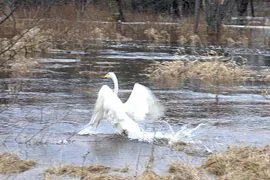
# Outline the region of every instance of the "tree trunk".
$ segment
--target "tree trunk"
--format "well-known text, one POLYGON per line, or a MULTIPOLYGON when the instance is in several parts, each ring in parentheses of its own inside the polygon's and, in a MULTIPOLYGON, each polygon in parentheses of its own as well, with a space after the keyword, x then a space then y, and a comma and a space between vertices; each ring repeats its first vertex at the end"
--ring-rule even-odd
POLYGON ((241 16, 246 16, 247 14, 247 9, 249 1, 250 0, 237 0, 238 2, 237 7, 238 15, 241 16))
POLYGON ((178 18, 180 17, 179 6, 178 0, 173 0, 172 5, 173 11, 173 15, 178 18))
POLYGON ((227 16, 230 16, 234 8, 233 8, 235 5, 235 1, 229 0, 224 0, 223 2, 218 0, 205 0, 205 10, 206 20, 208 27, 206 28, 210 31, 218 32, 223 19, 227 16))
POLYGON ((215 35, 216 39, 214 40, 218 40, 218 38, 222 22, 223 19, 231 14, 234 6, 235 6, 235 1, 229 0, 219 1, 221 0, 205 0, 205 13, 207 25, 207 31, 210 36, 213 35, 211 36, 215 35))
POLYGON ((194 14, 195 4, 195 0, 180 0, 180 4, 179 2, 181 9, 182 15, 185 16, 193 15, 194 14))
POLYGON ((237 0, 237 9, 238 15, 240 18, 239 17, 238 24, 246 24, 246 20, 244 20, 240 17, 244 16, 247 16, 247 11, 249 0, 237 0))
POLYGON ((122 5, 121 0, 116 0, 117 5, 118 9, 118 14, 119 12, 117 20, 119 21, 120 19, 121 22, 125 21, 122 9, 122 5))
POLYGON ((218 26, 217 22, 221 22, 222 21, 217 21, 216 17, 217 18, 221 16, 217 16, 218 10, 218 1, 214 0, 215 1, 211 0, 205 0, 205 10, 207 26, 207 32, 210 33, 218 32, 220 30, 216 28, 219 28, 219 24, 218 26))
POLYGON ((201 0, 196 0, 195 7, 194 23, 194 33, 197 33, 198 31, 199 16, 200 4, 201 0))
POLYGON ((250 4, 252 17, 255 17, 254 11, 253 0, 250 0, 250 4))
POLYGON ((131 6, 133 11, 136 11, 138 9, 138 5, 136 0, 131 0, 131 6))

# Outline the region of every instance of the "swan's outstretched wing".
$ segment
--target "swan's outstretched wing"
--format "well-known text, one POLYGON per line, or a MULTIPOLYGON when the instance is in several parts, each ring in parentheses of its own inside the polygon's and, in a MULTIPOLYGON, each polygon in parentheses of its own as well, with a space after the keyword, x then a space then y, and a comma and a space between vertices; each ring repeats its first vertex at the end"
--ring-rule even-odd
POLYGON ((98 126, 101 120, 105 118, 109 120, 110 120, 111 124, 117 129, 119 134, 125 131, 128 135, 128 137, 133 138, 141 139, 143 137, 143 133, 138 124, 131 119, 126 113, 123 104, 116 94, 106 85, 103 85, 98 94, 98 96, 94 109, 93 114, 90 121, 83 130, 80 131, 79 134, 82 135, 91 133, 91 126, 95 126, 94 125, 98 126))
POLYGON ((140 84, 136 83, 134 86, 133 90, 129 98, 124 105, 125 110, 128 115, 129 116, 133 119, 137 121, 140 120, 152 119, 156 119, 163 115, 164 113, 164 108, 159 101, 151 91, 150 89, 140 84))
POLYGON ((117 116, 117 112, 121 111, 122 108, 123 110, 123 105, 119 98, 113 92, 107 85, 103 85, 100 90, 96 101, 92 116, 90 121, 83 130, 82 130, 78 133, 81 135, 90 133, 90 127, 95 125, 96 123, 96 127, 97 127, 102 119, 107 118, 116 119, 118 115, 119 116, 122 114, 120 113, 119 112, 117 116))

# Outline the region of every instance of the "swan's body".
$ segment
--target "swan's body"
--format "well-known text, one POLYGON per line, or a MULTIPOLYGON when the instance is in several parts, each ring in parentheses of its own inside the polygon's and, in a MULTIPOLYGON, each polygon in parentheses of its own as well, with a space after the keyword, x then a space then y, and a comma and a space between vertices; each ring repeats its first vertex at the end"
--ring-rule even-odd
POLYGON ((151 137, 145 137, 145 132, 140 128, 136 121, 150 119, 155 119, 159 117, 164 113, 164 109, 158 101, 158 100, 150 90, 146 87, 140 84, 136 83, 130 96, 126 103, 122 103, 118 96, 118 82, 116 77, 114 73, 110 72, 104 78, 111 78, 114 83, 114 91, 107 86, 108 85, 103 85, 99 91, 97 99, 91 119, 87 126, 83 130, 78 133, 81 134, 90 134, 88 127, 96 124, 96 128, 98 126, 101 120, 105 118, 109 120, 113 126, 117 129, 118 133, 122 134, 123 133, 127 134, 129 138, 134 138, 144 140, 148 140, 146 139, 151 137))

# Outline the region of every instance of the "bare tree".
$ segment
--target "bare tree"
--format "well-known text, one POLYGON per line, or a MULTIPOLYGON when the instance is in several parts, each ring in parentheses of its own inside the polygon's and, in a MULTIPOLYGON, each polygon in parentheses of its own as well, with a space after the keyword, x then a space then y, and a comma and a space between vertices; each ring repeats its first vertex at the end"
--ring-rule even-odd
POLYGON ((174 17, 180 18, 179 5, 179 1, 178 0, 174 0, 172 1, 172 5, 173 13, 174 17))
POLYGON ((213 33, 217 35, 217 38, 220 31, 222 21, 226 16, 230 16, 230 15, 234 9, 235 3, 235 1, 233 0, 205 0, 205 13, 207 25, 207 30, 209 34, 213 33))
POLYGON ((197 33, 198 29, 199 17, 200 1, 202 0, 196 0, 195 8, 194 23, 194 33, 197 33))
POLYGON ((122 8, 123 10, 121 0, 116 0, 117 5, 118 9, 118 15, 117 20, 119 20, 123 22, 124 20, 125 22, 124 14, 123 16, 123 12, 122 8))
POLYGON ((254 8, 253 4, 253 0, 250 0, 250 4, 252 17, 255 17, 254 8))
POLYGON ((181 12, 183 16, 187 16, 192 15, 194 14, 195 4, 195 0, 179 0, 179 4, 181 8, 181 12))
MULTIPOLYGON (((14 17, 12 23, 13 21, 14 27, 12 27, 16 30, 16 34, 13 34, 17 36, 11 37, 10 36, 9 43, 5 45, 7 46, 1 47, 0 52, 0 57, 5 55, 3 54, 7 53, 10 54, 9 52, 13 52, 6 58, 2 59, 0 59, 0 65, 4 65, 7 62, 15 58, 12 58, 17 55, 22 49, 27 47, 20 46, 20 48, 14 48, 14 44, 15 45, 22 39, 23 39, 26 34, 39 24, 41 20, 53 5, 56 1, 57 0, 52 0, 46 7, 42 14, 37 18, 35 18, 33 22, 28 26, 23 29, 24 30, 18 31, 16 28, 16 21, 14 17)), ((10 0, 5 2, 8 3, 4 5, 7 6, 8 6, 7 10, 3 9, 2 13, 5 15, 5 18, 0 22, 3 23, 8 20, 9 20, 19 7, 25 5, 26 1, 18 1, 10 0)))
POLYGON ((250 0, 236 0, 237 2, 237 8, 238 16, 246 16, 247 14, 247 9, 249 1, 250 0))
POLYGON ((11 17, 14 13, 20 6, 21 5, 20 1, 16 1, 8 0, 10 1, 1 0, 0 3, 0 11, 2 18, 1 20, 0 18, 0 24, 2 24, 11 17))

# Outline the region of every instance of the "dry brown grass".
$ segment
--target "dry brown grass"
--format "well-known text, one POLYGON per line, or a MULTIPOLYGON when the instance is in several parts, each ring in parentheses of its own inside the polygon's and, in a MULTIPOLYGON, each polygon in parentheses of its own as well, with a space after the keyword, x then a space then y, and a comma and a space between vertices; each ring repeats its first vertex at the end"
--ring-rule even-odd
POLYGON ((125 179, 129 179, 129 177, 126 177, 114 174, 107 174, 112 171, 116 171, 122 173, 124 173, 128 171, 128 169, 126 168, 120 168, 116 169, 106 166, 97 164, 97 165, 80 166, 66 165, 61 166, 52 168, 46 170, 46 178, 50 178, 52 176, 62 176, 79 177, 82 179, 120 179, 118 180, 125 179))
POLYGON ((142 174, 136 177, 122 176, 114 174, 110 174, 111 171, 115 171, 123 173, 127 172, 126 168, 120 169, 116 169, 109 167, 108 167, 101 165, 76 166, 68 165, 61 166, 53 168, 47 170, 45 175, 45 179, 56 179, 59 177, 69 176, 70 177, 79 177, 83 179, 115 179, 119 180, 123 179, 127 179, 150 180, 177 180, 175 179, 183 180, 187 179, 194 180, 198 180, 207 179, 204 177, 206 177, 204 173, 200 170, 192 167, 188 165, 179 163, 173 163, 170 167, 169 171, 170 175, 165 176, 161 176, 157 174, 152 170, 147 168, 142 174))
POLYGON ((202 48, 206 46, 208 42, 206 28, 206 24, 204 21, 203 17, 201 17, 200 20, 198 27, 198 32, 195 34, 193 30, 194 26, 194 24, 193 19, 189 19, 189 18, 181 20, 177 29, 176 30, 176 35, 177 33, 176 39, 177 43, 182 46, 196 46, 202 48))
POLYGON ((270 83, 270 69, 263 69, 258 72, 253 70, 246 71, 245 75, 244 76, 244 80, 247 82, 259 82, 263 83, 268 84, 270 83))
POLYGON ((181 85, 185 82, 190 82, 194 84, 199 83, 210 86, 225 85, 232 85, 239 84, 243 80, 243 76, 247 70, 245 67, 236 65, 234 61, 218 56, 214 57, 210 56, 204 59, 193 60, 195 61, 185 59, 181 59, 177 61, 168 61, 154 64, 154 65, 146 70, 149 72, 149 77, 157 83, 170 86, 181 85))
POLYGON ((153 28, 148 28, 150 29, 146 29, 144 32, 144 33, 147 37, 149 41, 160 42, 170 42, 171 37, 169 36, 171 36, 167 31, 163 30, 160 31, 160 32, 157 30, 153 28))
POLYGON ((156 174, 153 170, 149 169, 147 169, 136 179, 141 180, 160 180, 164 179, 164 178, 156 174))
POLYGON ((249 147, 243 146, 241 147, 229 147, 226 152, 210 156, 203 165, 202 168, 206 169, 209 172, 218 176, 219 176, 219 179, 243 180, 248 179, 260 179, 265 180, 270 179, 270 145, 263 148, 249 147))
POLYGON ((39 52, 47 50, 48 48, 52 47, 52 43, 51 42, 53 34, 53 30, 41 30, 41 28, 36 26, 36 27, 22 31, 20 34, 15 36, 11 39, 7 39, 5 38, 1 39, 0 54, 0 59, 3 60, 8 59, 6 58, 14 57, 19 54, 19 55, 23 54, 25 56, 29 56, 36 52, 39 52))
MULTIPOLYGON (((52 29, 57 32, 61 32, 56 40, 62 40, 67 42, 72 41, 77 43, 78 41, 91 39, 104 41, 109 40, 123 41, 138 40, 145 40, 147 39, 152 42, 177 43, 183 46, 186 45, 202 47, 207 46, 208 42, 213 42, 211 37, 207 36, 205 19, 203 15, 200 17, 198 33, 194 35, 193 28, 193 18, 175 19, 169 16, 162 16, 159 14, 148 12, 135 12, 128 10, 124 12, 125 18, 128 22, 148 22, 145 24, 124 24, 120 25, 116 22, 115 15, 117 11, 117 7, 115 2, 111 2, 106 4, 95 5, 91 4, 86 7, 81 9, 81 7, 72 3, 60 5, 53 5, 43 18, 43 14, 46 8, 46 7, 31 8, 26 11, 23 7, 16 11, 15 16, 18 20, 21 18, 28 19, 30 22, 20 23, 22 27, 30 23, 35 18, 42 17, 42 21, 46 28, 47 29, 52 29), (172 22, 177 24, 158 24, 158 22, 172 22)), ((221 31, 220 37, 217 41, 223 44, 231 46, 247 46, 248 42, 248 31, 241 31, 241 37, 239 30, 232 30, 224 27, 221 31)))
POLYGON ((188 77, 192 79, 199 79, 205 83, 212 85, 216 85, 220 84, 225 85, 232 85, 241 81, 241 76, 243 73, 244 69, 241 67, 237 66, 232 62, 224 62, 216 60, 212 61, 214 62, 193 62, 189 69, 192 70, 188 73, 188 77))
POLYGON ((206 175, 203 171, 198 168, 193 167, 190 165, 185 164, 181 163, 172 163, 169 168, 169 172, 170 174, 166 176, 161 176, 157 174, 152 170, 151 169, 147 169, 138 177, 136 178, 139 180, 207 180, 207 176, 206 175))
POLYGON ((0 172, 1 174, 18 173, 23 172, 31 168, 36 165, 36 162, 32 161, 25 161, 20 159, 17 155, 10 153, 5 152, 0 154, 0 172))
POLYGON ((138 24, 119 24, 115 21, 97 22, 91 22, 88 18, 84 21, 80 21, 79 19, 76 19, 72 21, 54 22, 52 20, 51 24, 47 24, 48 28, 56 30, 59 32, 65 32, 58 38, 65 40, 68 38, 74 41, 77 39, 83 40, 87 40, 91 39, 104 41, 109 40, 122 41, 118 39, 117 33, 124 37, 125 40, 148 40, 149 42, 160 43, 176 43, 182 46, 193 46, 202 48, 207 46, 209 42, 213 43, 218 43, 232 47, 237 46, 243 47, 247 47, 249 41, 248 36, 248 32, 241 32, 240 36, 239 31, 227 29, 223 30, 218 40, 213 40, 211 36, 207 36, 206 27, 205 23, 200 24, 200 29, 198 33, 194 35, 193 28, 193 22, 186 20, 175 22, 178 24, 162 24, 162 20, 160 24, 154 22, 150 22, 138 24))
POLYGON ((202 47, 207 47, 207 43, 215 43, 223 45, 230 47, 248 47, 249 41, 250 31, 246 30, 241 30, 241 31, 224 27, 222 29, 218 37, 215 35, 208 34, 206 30, 207 26, 203 19, 200 22, 198 32, 195 34, 193 30, 194 26, 193 21, 187 18, 188 19, 182 19, 181 21, 177 21, 177 25, 173 24, 164 26, 160 25, 152 25, 148 27, 145 25, 140 25, 143 27, 137 28, 136 32, 140 34, 142 33, 147 37, 141 36, 139 37, 143 37, 152 42, 161 42, 176 43, 182 46, 190 46, 204 48, 202 47), (143 28, 145 29, 143 31, 139 30, 143 28))
MULTIPOLYGON (((98 6, 92 5, 86 6, 88 7, 83 8, 79 5, 80 4, 76 5, 75 4, 71 2, 69 3, 64 4, 58 5, 60 4, 55 4, 47 10, 48 6, 41 6, 33 7, 29 8, 22 6, 15 12, 15 16, 17 17, 24 18, 34 18, 43 17, 45 11, 45 18, 53 18, 69 20, 74 20, 77 18, 84 19, 88 19, 94 21, 101 21, 108 20, 108 17, 110 17, 117 11, 116 7, 108 8, 101 8, 98 6)), ((103 7, 108 7, 108 4, 105 6, 103 7)), ((114 4, 116 3, 112 3, 112 5, 114 4)))
POLYGON ((33 58, 27 58, 23 56, 17 56, 15 60, 10 64, 10 69, 12 73, 12 77, 25 77, 32 76, 33 74, 33 69, 39 67, 39 63, 33 58))
POLYGON ((191 165, 180 163, 172 163, 169 168, 169 172, 173 174, 170 179, 185 180, 189 179, 190 180, 204 180, 208 179, 205 173, 201 170, 197 168, 191 166, 191 165))
POLYGON ((240 29, 242 30, 237 29, 233 29, 225 27, 222 27, 219 39, 219 42, 224 45, 230 47, 248 47, 249 42, 249 38, 247 38, 251 35, 251 31, 247 29, 240 29))

